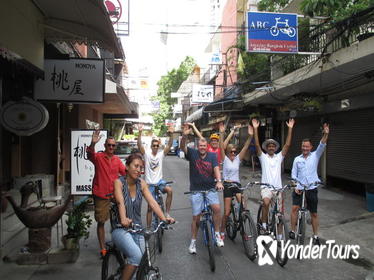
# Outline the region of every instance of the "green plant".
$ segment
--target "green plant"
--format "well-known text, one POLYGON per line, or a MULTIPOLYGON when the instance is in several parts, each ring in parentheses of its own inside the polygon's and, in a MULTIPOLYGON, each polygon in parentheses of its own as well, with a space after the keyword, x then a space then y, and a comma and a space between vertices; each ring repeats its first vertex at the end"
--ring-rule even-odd
POLYGON ((89 237, 89 228, 92 224, 92 220, 89 215, 85 212, 87 205, 88 201, 85 201, 75 206, 72 210, 72 211, 67 214, 68 218, 66 221, 67 229, 67 238, 74 238, 79 239, 83 237, 86 239, 89 237))

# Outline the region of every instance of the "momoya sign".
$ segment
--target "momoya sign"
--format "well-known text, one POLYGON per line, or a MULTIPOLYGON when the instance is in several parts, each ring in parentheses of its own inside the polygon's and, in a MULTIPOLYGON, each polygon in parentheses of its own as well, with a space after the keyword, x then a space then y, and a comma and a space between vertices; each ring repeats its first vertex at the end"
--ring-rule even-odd
POLYGON ((105 83, 104 60, 96 59, 72 59, 62 60, 46 59, 44 64, 45 80, 36 80, 34 94, 36 99, 50 101, 61 101, 74 103, 77 102, 98 103, 102 103, 104 99, 105 83))
POLYGON ((247 12, 247 29, 248 27, 247 36, 247 51, 251 52, 280 53, 298 53, 298 41, 297 14, 270 13, 260 12, 247 12))

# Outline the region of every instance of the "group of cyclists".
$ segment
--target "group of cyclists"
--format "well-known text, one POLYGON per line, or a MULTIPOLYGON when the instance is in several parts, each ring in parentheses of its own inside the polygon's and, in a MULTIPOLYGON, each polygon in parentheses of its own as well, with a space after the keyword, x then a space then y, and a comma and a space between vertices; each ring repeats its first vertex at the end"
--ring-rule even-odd
MULTIPOLYGON (((101 153, 95 153, 94 146, 100 139, 98 130, 93 133, 91 147, 87 150, 89 158, 95 165, 95 175, 93 185, 93 190, 95 206, 95 218, 98 223, 98 237, 102 255, 106 255, 103 239, 105 239, 100 227, 108 219, 109 207, 102 192, 113 193, 115 202, 114 215, 118 227, 113 230, 111 239, 128 260, 123 270, 122 279, 130 279, 139 265, 144 247, 144 238, 139 234, 130 233, 125 229, 130 227, 131 223, 141 224, 141 204, 143 196, 148 203, 147 220, 147 227, 151 226, 152 214, 157 215, 161 221, 173 224, 174 220, 170 215, 173 191, 163 180, 163 159, 169 151, 173 142, 174 127, 168 128, 169 138, 168 144, 162 151, 159 139, 153 139, 150 148, 145 149, 141 140, 143 127, 139 124, 138 149, 127 158, 125 167, 120 164, 113 153, 115 146, 114 138, 107 138, 105 142, 105 151, 101 153), (165 214, 154 199, 154 188, 156 184, 162 192, 167 194, 165 214), (124 168, 126 175, 118 179, 118 174, 124 174, 124 168), (140 178, 144 167, 144 180, 140 178)), ((281 165, 291 145, 292 133, 295 123, 294 119, 289 119, 286 123, 288 130, 287 138, 281 151, 277 152, 280 146, 276 140, 268 139, 260 145, 258 131, 260 123, 257 119, 252 119, 248 128, 248 136, 240 152, 237 146, 229 143, 235 132, 241 126, 234 126, 225 140, 226 128, 223 123, 219 124, 219 134, 211 134, 209 144, 193 123, 187 123, 183 126, 182 137, 180 147, 189 163, 190 187, 191 194, 190 199, 192 208, 191 241, 187 251, 192 254, 196 254, 196 240, 203 203, 202 194, 196 191, 211 190, 206 197, 213 216, 216 246, 224 247, 226 221, 230 213, 231 199, 235 196, 239 203, 243 196, 239 189, 228 187, 228 183, 234 182, 240 184, 239 168, 254 137, 256 152, 261 164, 262 174, 262 183, 272 184, 276 189, 282 188, 281 171, 281 165), (197 148, 192 148, 187 145, 188 137, 193 133, 198 137, 197 148), (224 210, 222 218, 219 197, 217 191, 223 191, 224 210)), ((323 124, 322 138, 317 149, 312 153, 312 143, 308 138, 301 141, 301 155, 295 158, 292 169, 292 177, 297 179, 300 183, 305 184, 318 181, 317 169, 319 160, 324 151, 329 133, 329 124, 323 124)), ((307 209, 311 212, 314 244, 319 244, 317 207, 318 201, 318 189, 306 190, 307 209)), ((268 216, 269 206, 275 192, 264 187, 261 191, 263 206, 261 221, 261 233, 265 235, 268 231, 268 216)), ((301 205, 301 186, 297 186, 292 195, 291 226, 289 238, 295 238, 296 217, 298 209, 301 205)))

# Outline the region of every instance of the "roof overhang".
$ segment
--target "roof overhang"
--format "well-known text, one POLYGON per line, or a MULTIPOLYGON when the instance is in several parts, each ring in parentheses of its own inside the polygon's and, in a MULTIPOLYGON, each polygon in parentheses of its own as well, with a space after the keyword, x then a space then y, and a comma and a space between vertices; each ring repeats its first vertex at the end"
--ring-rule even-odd
POLYGON ((198 120, 202 118, 204 110, 204 107, 201 108, 195 111, 186 118, 185 122, 193 122, 198 120))
POLYGON ((112 51, 116 58, 123 58, 123 52, 113 28, 112 24, 103 1, 81 0, 66 0, 62 1, 52 0, 31 0, 39 9, 44 16, 44 32, 45 40, 50 42, 59 41, 63 41, 77 43, 83 43, 93 45, 98 45, 103 48, 112 51))

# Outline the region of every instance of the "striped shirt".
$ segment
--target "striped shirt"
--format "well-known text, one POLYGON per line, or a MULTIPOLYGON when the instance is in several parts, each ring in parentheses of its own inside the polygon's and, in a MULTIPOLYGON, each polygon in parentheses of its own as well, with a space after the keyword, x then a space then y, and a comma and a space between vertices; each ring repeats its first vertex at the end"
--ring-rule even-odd
MULTIPOLYGON (((136 192, 135 197, 131 197, 127 182, 125 178, 126 177, 120 177, 120 179, 123 184, 123 192, 124 202, 126 210, 126 217, 130 219, 135 223, 141 225, 142 225, 141 217, 142 193, 141 186, 141 182, 139 178, 136 182, 136 192)), ((120 219, 117 205, 114 205, 114 218, 115 224, 120 225, 120 219)))

